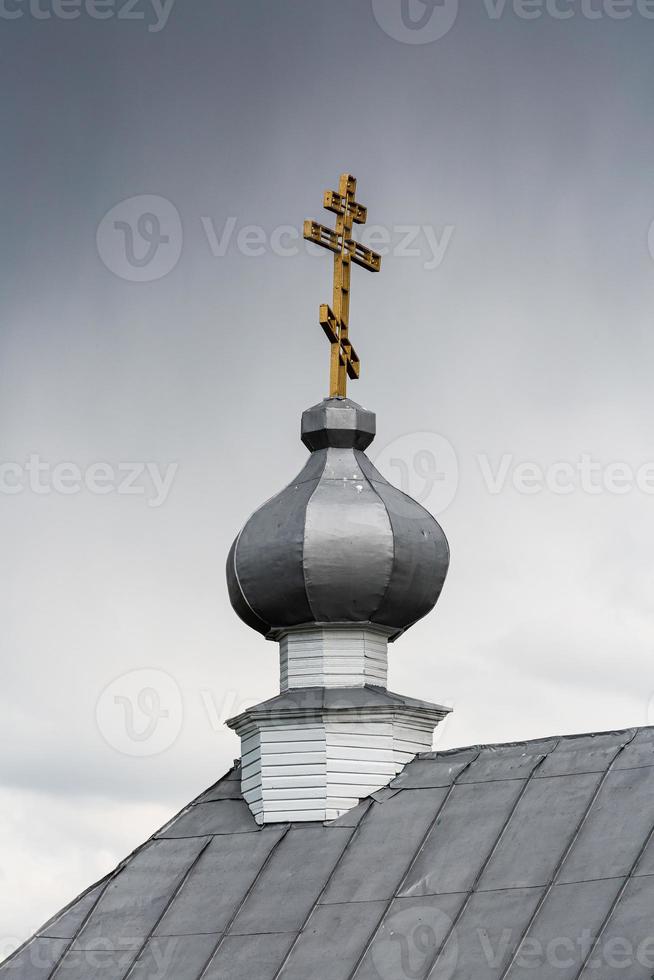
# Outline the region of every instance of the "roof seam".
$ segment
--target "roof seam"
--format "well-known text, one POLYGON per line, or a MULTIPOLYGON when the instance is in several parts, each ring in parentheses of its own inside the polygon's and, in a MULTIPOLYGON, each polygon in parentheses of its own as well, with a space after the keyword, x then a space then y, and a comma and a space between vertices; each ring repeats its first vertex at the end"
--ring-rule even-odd
POLYGON ((452 919, 451 924, 433 958, 425 975, 429 978, 448 942, 469 905, 472 897, 485 871, 488 867, 516 812, 518 807, 534 777, 535 772, 558 746, 558 742, 549 753, 543 753, 524 780, 524 784, 501 827, 494 844, 482 864, 469 889, 463 902, 456 915, 452 919))
POLYGON ((481 749, 476 756, 468 761, 464 767, 453 779, 433 818, 430 822, 416 850, 398 884, 394 890, 391 898, 387 900, 382 914, 349 975, 347 980, 354 980, 357 972, 380 930, 393 902, 402 888, 424 848, 431 833, 438 821, 457 784, 457 781, 463 774, 481 755, 481 749))
MULTIPOLYGON (((47 980, 54 980, 64 958, 80 935, 112 881, 127 867, 136 856, 156 841, 170 839, 157 836, 173 825, 182 815, 190 811, 192 807, 207 791, 206 790, 192 801, 184 806, 180 811, 119 863, 115 869, 106 876, 105 884, 97 899, 82 922, 75 935, 57 961, 47 980)), ((70 908, 103 880, 92 885, 60 913, 53 917, 52 922, 70 908)), ((6 962, 22 951, 30 942, 37 938, 44 938, 41 934, 48 924, 45 925, 39 932, 26 941, 6 962)), ((233 770, 229 770, 227 774, 216 782, 210 789, 225 781, 233 770)), ((195 839, 193 838, 176 838, 180 839, 195 839)), ((200 837, 206 835, 196 835, 200 837)))
POLYGON ((338 868, 343 857, 353 842, 357 837, 364 822, 375 805, 371 798, 367 808, 353 832, 348 839, 332 869, 324 885, 307 915, 281 964, 273 976, 273 980, 278 980, 299 940, 311 916, 320 903, 320 899, 325 893, 332 880, 335 873, 338 868))
MULTIPOLYGON (((97 898, 80 924, 74 935, 62 952, 49 975, 49 980, 55 977, 63 960, 70 950, 89 920, 114 877, 118 874, 123 865, 119 865, 107 878, 104 885, 97 898)), ((41 938, 37 933, 37 938, 41 938)))
POLYGON ((618 747, 613 758, 602 775, 592 796, 568 843, 554 869, 549 883, 545 888, 513 950, 510 960, 498 980, 505 980, 513 965, 525 940, 529 933, 553 888, 557 878, 566 860, 573 848, 612 769, 617 759, 627 746, 631 744, 636 736, 638 730, 632 730, 633 734, 627 742, 618 747))
POLYGON ((654 837, 654 826, 652 826, 629 871, 628 875, 624 878, 623 882, 600 927, 597 931, 594 941, 577 974, 574 980, 580 980, 584 971, 599 943, 602 936, 623 896, 629 882, 633 880, 634 873, 650 842, 654 837))
MULTIPOLYGON (((168 836, 158 836, 153 840, 160 841, 191 840, 201 839, 207 836, 207 834, 196 834, 194 835, 168 836)), ((232 836, 253 833, 259 833, 262 829, 258 826, 252 830, 234 830, 214 833, 212 832, 208 835, 212 837, 232 836)), ((219 800, 210 802, 217 804, 231 801, 219 800)), ((180 817, 185 815, 181 813, 180 817)))
MULTIPOLYGON (((74 937, 47 936, 43 933, 70 911, 92 891, 104 882, 104 887, 81 924, 85 924, 88 918, 95 908, 105 889, 115 873, 115 871, 91 885, 54 915, 35 933, 31 935, 3 960, 0 963, 0 967, 6 967, 34 942, 38 940, 52 940, 65 942, 70 944, 61 954, 52 968, 54 971, 58 966, 59 962, 79 933, 79 928, 74 937)), ((51 973, 48 976, 48 980, 55 974, 51 973)))
POLYGON ((236 907, 230 919, 226 922, 225 926, 206 963, 198 976, 198 980, 202 980, 215 958, 230 930, 237 916, 245 904, 259 880, 264 871, 283 840, 285 839, 290 829, 288 824, 271 849, 252 882, 246 891, 241 901, 236 907))
POLYGON ((145 949, 155 933, 158 926, 162 921, 191 875, 197 865, 211 843, 213 837, 209 836, 204 844, 199 851, 187 870, 182 876, 177 886, 173 890, 161 913, 151 928, 148 934, 127 971, 124 975, 123 980, 127 980, 132 974, 143 954, 145 949))
MULTIPOLYGON (((541 890, 547 886, 546 881, 535 884, 508 885, 492 888, 477 888, 476 894, 492 895, 498 893, 532 891, 541 890)), ((553 888, 562 888, 577 884, 591 884, 604 881, 623 881, 626 875, 613 875, 598 878, 576 879, 555 884, 553 888)), ((371 899, 352 899, 340 901, 322 903, 322 907, 330 907, 356 905, 364 905, 372 903, 378 903, 385 899, 371 899)), ((437 892, 427 891, 419 897, 436 898, 443 896, 466 895, 468 891, 460 889, 437 892)), ((631 879, 654 878, 654 871, 650 874, 633 875, 631 879)), ((410 898, 413 896, 401 896, 395 895, 394 898, 410 898)))

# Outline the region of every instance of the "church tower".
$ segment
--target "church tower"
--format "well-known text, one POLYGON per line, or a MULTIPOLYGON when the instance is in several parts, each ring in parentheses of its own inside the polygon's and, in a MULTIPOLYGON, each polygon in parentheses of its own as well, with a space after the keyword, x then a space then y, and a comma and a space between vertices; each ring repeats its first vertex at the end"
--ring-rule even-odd
POLYGON ((358 379, 361 364, 349 338, 349 299, 351 263, 378 272, 382 257, 352 240, 352 224, 366 222, 366 209, 355 202, 356 180, 347 173, 340 178, 339 192, 326 191, 323 205, 337 215, 335 231, 310 220, 305 223, 304 236, 334 252, 333 308, 322 305, 319 319, 330 343, 330 395, 301 415, 301 438, 311 455, 292 483, 252 514, 232 546, 226 566, 231 605, 246 624, 280 646, 280 694, 227 722, 242 739, 241 781, 243 794, 258 823, 330 820, 338 817, 387 784, 417 753, 431 749, 434 728, 448 712, 446 708, 387 691, 387 647, 436 605, 448 570, 449 550, 445 534, 430 513, 383 478, 364 453, 376 435, 375 414, 347 398, 347 378, 358 379))
POLYGON ((375 435, 375 415, 347 398, 347 378, 357 378, 361 366, 349 340, 347 320, 351 262, 376 271, 381 260, 351 239, 351 225, 366 218, 354 198, 355 180, 346 174, 324 203, 337 214, 336 232, 309 221, 304 233, 335 253, 334 307, 322 306, 320 320, 331 345, 330 396, 302 415, 301 437, 310 455, 298 477, 250 517, 231 548, 226 573, 233 607, 247 625, 279 646, 281 692, 228 722, 242 740, 242 761, 193 800, 107 875, 55 916, 0 967, 0 980, 358 980, 406 978, 452 980, 562 980, 642 980, 653 975, 652 912, 654 905, 654 727, 430 752, 433 731, 448 709, 387 691, 387 653, 407 629, 435 606, 447 574, 449 553, 444 533, 429 512, 385 481, 364 454, 375 435))

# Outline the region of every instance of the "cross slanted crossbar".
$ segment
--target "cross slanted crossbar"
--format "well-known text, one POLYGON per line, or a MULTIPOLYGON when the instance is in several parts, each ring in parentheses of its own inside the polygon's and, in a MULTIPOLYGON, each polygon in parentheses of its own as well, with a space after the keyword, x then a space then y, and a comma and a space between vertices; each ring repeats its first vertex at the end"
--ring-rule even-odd
POLYGON ((326 190, 323 200, 323 207, 336 215, 336 226, 334 230, 308 218, 304 224, 304 238, 334 252, 333 310, 327 303, 320 306, 319 321, 331 345, 330 369, 330 397, 346 397, 348 377, 354 380, 360 377, 360 360, 349 339, 349 313, 351 263, 377 273, 381 267, 381 256, 352 238, 353 224, 364 224, 367 219, 367 209, 355 201, 356 179, 348 173, 340 176, 338 191, 326 190))

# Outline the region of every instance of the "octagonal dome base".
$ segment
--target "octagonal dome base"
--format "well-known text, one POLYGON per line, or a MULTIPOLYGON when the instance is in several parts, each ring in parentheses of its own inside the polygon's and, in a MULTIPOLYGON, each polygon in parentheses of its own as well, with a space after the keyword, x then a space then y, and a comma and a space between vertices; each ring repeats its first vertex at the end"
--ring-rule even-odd
POLYGON ((295 689, 248 710, 226 723, 242 738, 241 783, 243 795, 258 823, 321 821, 336 819, 391 781, 417 753, 431 750, 434 729, 450 709, 393 694, 379 687, 334 689, 316 688, 295 689))

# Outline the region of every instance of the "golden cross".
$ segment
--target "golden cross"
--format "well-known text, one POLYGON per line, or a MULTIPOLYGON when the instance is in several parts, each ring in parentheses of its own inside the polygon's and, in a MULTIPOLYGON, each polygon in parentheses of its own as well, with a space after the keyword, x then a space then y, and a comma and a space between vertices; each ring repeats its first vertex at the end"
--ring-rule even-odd
POLYGON ((381 256, 351 238, 353 224, 364 224, 367 219, 367 209, 355 202, 356 178, 349 174, 343 174, 340 178, 338 192, 329 190, 324 193, 323 207, 337 216, 335 231, 310 219, 304 222, 304 238, 326 248, 334 253, 333 310, 326 303, 320 306, 319 321, 331 344, 330 373, 330 397, 346 397, 347 377, 358 380, 360 373, 360 360, 349 339, 349 314, 351 262, 374 272, 379 272, 381 265, 381 256))

